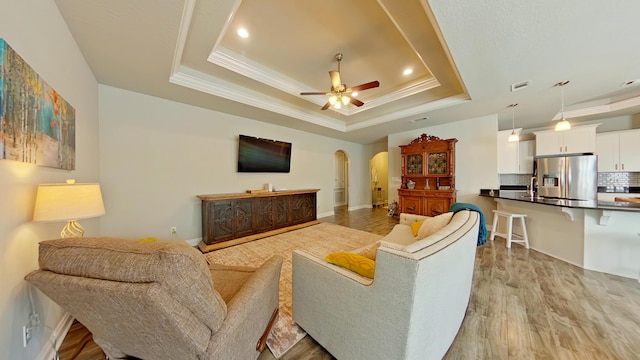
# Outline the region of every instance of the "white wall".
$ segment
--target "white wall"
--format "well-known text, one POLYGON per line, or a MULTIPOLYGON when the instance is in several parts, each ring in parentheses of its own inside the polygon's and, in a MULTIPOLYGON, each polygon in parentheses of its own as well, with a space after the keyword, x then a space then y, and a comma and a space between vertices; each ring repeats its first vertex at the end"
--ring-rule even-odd
MULTIPOLYGON (((68 30, 64 21, 53 1, 21 0, 0 0, 0 36, 53 88, 76 109, 76 171, 69 171, 42 167, 10 160, 0 160, 0 280, 3 288, 0 294, 0 359, 37 359, 51 347, 47 340, 63 315, 61 309, 38 291, 33 291, 35 307, 45 325, 37 330, 27 348, 22 347, 22 328, 28 321, 30 310, 28 290, 32 287, 22 278, 37 267, 38 241, 58 237, 64 223, 31 223, 37 185, 41 183, 63 182, 68 178, 74 178, 81 182, 97 182, 99 177, 98 150, 98 94, 97 83, 68 30)), ((80 221, 89 235, 97 235, 98 219, 80 221)))
POLYGON ((107 86, 100 85, 100 147, 101 183, 107 212, 100 222, 102 234, 114 236, 170 238, 170 226, 177 226, 179 238, 187 240, 201 238, 201 201, 195 197, 202 194, 237 193, 252 189, 261 189, 265 183, 271 183, 279 188, 294 189, 318 188, 318 214, 333 214, 333 170, 334 152, 342 149, 350 158, 350 207, 369 203, 369 151, 362 145, 329 138, 166 100, 107 86), (292 142, 291 172, 284 174, 253 174, 236 172, 238 134, 292 142))
POLYGON ((424 133, 445 139, 454 138, 458 139, 456 146, 456 165, 455 169, 457 196, 457 202, 473 203, 479 206, 487 216, 488 221, 492 220, 491 211, 496 208, 494 202, 478 196, 480 188, 497 188, 498 183, 497 168, 497 115, 482 117, 392 134, 388 136, 389 168, 389 201, 398 200, 397 190, 399 186, 391 187, 398 182, 391 181, 392 177, 401 177, 401 156, 399 146, 407 144, 424 133))

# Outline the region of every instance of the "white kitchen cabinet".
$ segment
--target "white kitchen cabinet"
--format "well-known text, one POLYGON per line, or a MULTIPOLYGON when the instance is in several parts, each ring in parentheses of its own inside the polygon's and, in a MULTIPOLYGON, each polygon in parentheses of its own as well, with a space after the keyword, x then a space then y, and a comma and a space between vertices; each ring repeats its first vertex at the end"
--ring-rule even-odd
MULTIPOLYGON (((498 155, 497 153, 498 173, 501 174, 531 174, 533 170, 534 140, 514 142, 508 142, 508 138, 511 134, 512 130, 498 131, 497 144, 498 155)), ((516 131, 520 132, 521 128, 516 131)))
POLYGON ((535 140, 529 140, 527 141, 519 141, 519 154, 518 167, 519 173, 526 174, 533 174, 533 167, 535 152, 535 140))
POLYGON ((535 132, 536 138, 536 156, 551 155, 559 155, 583 153, 594 153, 596 149, 596 127, 601 124, 591 124, 593 125, 576 126, 569 130, 563 131, 548 130, 535 132))
POLYGON ((598 172, 636 172, 640 171, 640 130, 630 130, 626 131, 617 131, 597 134, 596 139, 596 155, 598 155, 598 172))

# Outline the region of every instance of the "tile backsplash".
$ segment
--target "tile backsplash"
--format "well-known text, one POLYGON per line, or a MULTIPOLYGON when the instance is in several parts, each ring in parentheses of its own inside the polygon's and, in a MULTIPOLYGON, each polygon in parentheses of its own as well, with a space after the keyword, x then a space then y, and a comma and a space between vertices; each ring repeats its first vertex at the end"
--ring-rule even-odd
POLYGON ((630 186, 635 187, 640 186, 640 173, 632 172, 613 172, 609 173, 603 172, 598 174, 598 186, 603 187, 628 187, 630 186))
MULTIPOLYGON (((598 187, 640 187, 640 173, 636 172, 600 172, 598 175, 598 187)), ((530 174, 499 174, 499 185, 528 185, 532 175, 530 174)))
POLYGON ((499 174, 499 185, 521 185, 525 186, 530 184, 531 174, 499 174))

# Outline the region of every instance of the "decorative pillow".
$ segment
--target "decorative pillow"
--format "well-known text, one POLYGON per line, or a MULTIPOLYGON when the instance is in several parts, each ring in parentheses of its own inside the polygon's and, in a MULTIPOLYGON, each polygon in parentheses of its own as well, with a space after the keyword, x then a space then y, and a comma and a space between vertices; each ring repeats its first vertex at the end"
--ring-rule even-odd
POLYGON ((420 227, 421 227, 424 221, 416 221, 418 222, 413 222, 411 225, 411 227, 413 234, 414 237, 418 235, 420 227))
POLYGON ((136 241, 140 242, 156 242, 157 240, 157 238, 153 237, 149 237, 145 238, 141 238, 136 241))
POLYGON ((362 248, 356 252, 354 252, 354 253, 365 257, 375 261, 376 260, 377 250, 380 245, 379 241, 374 242, 376 243, 371 244, 366 247, 362 248))
POLYGON ((423 239, 431 235, 439 230, 449 223, 453 215, 453 212, 449 212, 433 217, 429 217, 423 221, 423 223, 419 230, 418 234, 416 238, 418 240, 423 239))
POLYGON ((375 261, 372 260, 361 255, 345 252, 338 252, 330 254, 325 257, 325 261, 335 265, 343 267, 361 275, 370 278, 374 278, 375 265, 375 261))

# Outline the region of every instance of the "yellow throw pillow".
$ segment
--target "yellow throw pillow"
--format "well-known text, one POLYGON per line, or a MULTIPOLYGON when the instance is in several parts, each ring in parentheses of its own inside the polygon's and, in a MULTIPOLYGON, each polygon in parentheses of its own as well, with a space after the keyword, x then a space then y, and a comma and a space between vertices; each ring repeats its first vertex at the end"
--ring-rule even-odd
POLYGON ((422 226, 423 222, 424 221, 416 221, 418 222, 413 222, 411 225, 411 227, 413 234, 414 237, 418 235, 420 227, 422 226))
POLYGON ((453 212, 449 212, 433 217, 429 217, 424 220, 422 225, 419 230, 416 240, 421 240, 433 234, 448 224, 453 216, 453 212))
POLYGON ((354 253, 365 257, 375 261, 376 259, 377 254, 377 250, 380 245, 379 241, 376 242, 364 248, 359 251, 354 253))
POLYGON ((325 257, 325 261, 335 265, 343 267, 361 275, 370 278, 374 278, 375 266, 375 261, 360 255, 352 253, 344 252, 338 252, 330 254, 325 257))
POLYGON ((146 237, 148 238, 143 238, 136 240, 139 242, 156 242, 157 240, 157 238, 151 237, 146 237))

